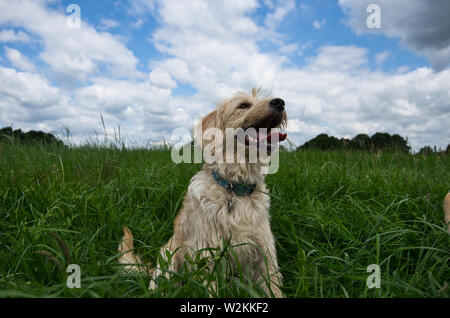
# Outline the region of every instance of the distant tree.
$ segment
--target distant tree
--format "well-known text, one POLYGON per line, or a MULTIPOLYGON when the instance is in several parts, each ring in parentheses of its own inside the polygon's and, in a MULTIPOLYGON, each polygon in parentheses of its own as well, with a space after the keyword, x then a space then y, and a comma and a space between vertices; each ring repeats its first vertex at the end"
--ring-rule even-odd
POLYGON ((377 132, 371 138, 371 140, 375 148, 378 149, 395 150, 403 152, 409 152, 411 148, 407 144, 407 140, 395 133, 392 137, 390 134, 377 132))
POLYGON ((425 146, 423 147, 419 150, 418 154, 427 155, 429 155, 434 153, 433 149, 429 146, 425 146))
POLYGON ((1 129, 0 130, 0 135, 5 135, 3 134, 10 135, 14 132, 13 131, 11 127, 5 127, 1 129))
POLYGON ((0 141, 3 141, 8 139, 8 137, 12 137, 13 135, 13 129, 10 127, 5 127, 1 129, 0 130, 0 141))
POLYGON ((366 134, 359 134, 356 136, 351 140, 352 148, 357 149, 365 150, 369 150, 372 148, 373 144, 371 138, 366 134))
POLYGON ((371 137, 365 134, 359 134, 350 140, 345 138, 338 139, 335 137, 325 134, 321 134, 310 140, 298 148, 296 149, 311 149, 330 150, 347 149, 370 150, 392 150, 404 152, 409 152, 410 150, 407 140, 397 134, 392 135, 385 133, 377 132, 371 137))
POLYGON ((388 133, 384 133, 378 132, 371 137, 371 140, 373 144, 376 149, 383 149, 388 148, 390 147, 391 137, 388 133))
POLYGON ((320 134, 314 138, 304 144, 304 145, 300 146, 300 149, 312 149, 331 150, 340 149, 344 146, 343 145, 342 141, 332 136, 328 136, 327 134, 320 134))
POLYGON ((408 144, 406 140, 404 138, 397 134, 393 134, 395 135, 392 135, 390 148, 398 151, 405 152, 410 152, 411 148, 408 144))
POLYGON ((24 133, 21 129, 13 130, 12 127, 5 127, 0 130, 0 142, 8 139, 10 140, 12 139, 16 141, 29 143, 30 142, 36 142, 46 144, 52 144, 63 145, 63 142, 57 138, 57 137, 50 133, 46 133, 41 131, 37 131, 31 130, 26 133, 24 133))
POLYGON ((346 138, 341 138, 340 141, 341 144, 343 149, 351 149, 352 147, 352 145, 351 140, 350 140, 346 138))

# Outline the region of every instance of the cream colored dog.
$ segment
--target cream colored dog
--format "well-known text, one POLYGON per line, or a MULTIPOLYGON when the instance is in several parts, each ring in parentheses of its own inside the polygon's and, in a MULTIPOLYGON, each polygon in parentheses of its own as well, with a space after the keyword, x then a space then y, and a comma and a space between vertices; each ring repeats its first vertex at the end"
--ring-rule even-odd
MULTIPOLYGON (((254 163, 220 162, 206 163, 201 171, 192 178, 181 209, 174 221, 174 233, 170 240, 161 248, 160 253, 164 258, 168 250, 173 255, 169 271, 178 271, 182 266, 186 255, 207 248, 220 248, 224 241, 229 241, 234 248, 235 254, 241 267, 246 268, 254 281, 260 284, 267 294, 277 297, 282 297, 281 286, 282 277, 278 268, 274 238, 271 231, 269 214, 270 200, 265 182, 265 175, 260 172, 264 163, 260 160, 254 163)), ((203 133, 210 128, 216 128, 223 132, 222 146, 214 150, 225 156, 226 128, 258 129, 263 128, 267 129, 267 133, 254 133, 242 139, 246 150, 244 154, 234 154, 235 161, 243 157, 248 158, 249 151, 253 146, 259 153, 263 149, 270 153, 274 142, 285 140, 286 134, 275 132, 275 128, 286 126, 287 119, 284 100, 261 95, 260 90, 252 89, 252 95, 239 93, 230 99, 218 105, 217 109, 202 119, 200 128, 203 133)), ((133 254, 133 237, 131 231, 124 225, 124 237, 119 246, 120 256, 119 263, 124 264, 126 269, 137 270, 136 264, 142 263, 138 255, 133 254)), ((155 289, 155 278, 161 275, 169 276, 168 271, 164 271, 159 264, 150 271, 153 275, 149 288, 155 289)), ((203 137, 203 147, 212 142, 203 137)))

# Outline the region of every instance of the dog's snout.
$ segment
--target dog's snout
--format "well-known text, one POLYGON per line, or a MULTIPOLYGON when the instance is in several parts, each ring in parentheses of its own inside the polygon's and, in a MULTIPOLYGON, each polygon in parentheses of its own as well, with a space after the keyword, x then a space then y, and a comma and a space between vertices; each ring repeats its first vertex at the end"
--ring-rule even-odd
POLYGON ((269 106, 273 108, 274 108, 280 112, 284 111, 285 107, 285 103, 283 99, 278 98, 274 98, 276 99, 272 99, 269 103, 269 106))

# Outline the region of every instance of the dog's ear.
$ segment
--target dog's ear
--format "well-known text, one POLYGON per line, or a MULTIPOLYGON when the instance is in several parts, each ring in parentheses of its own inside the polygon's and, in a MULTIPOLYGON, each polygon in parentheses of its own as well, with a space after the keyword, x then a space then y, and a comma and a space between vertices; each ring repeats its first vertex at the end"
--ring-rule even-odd
POLYGON ((204 134, 207 129, 216 127, 216 118, 217 112, 215 109, 214 111, 205 116, 205 117, 198 122, 194 128, 194 138, 196 143, 204 145, 204 134))
POLYGON ((216 120, 217 110, 214 110, 214 111, 205 116, 202 120, 202 134, 207 130, 205 129, 216 127, 216 120))

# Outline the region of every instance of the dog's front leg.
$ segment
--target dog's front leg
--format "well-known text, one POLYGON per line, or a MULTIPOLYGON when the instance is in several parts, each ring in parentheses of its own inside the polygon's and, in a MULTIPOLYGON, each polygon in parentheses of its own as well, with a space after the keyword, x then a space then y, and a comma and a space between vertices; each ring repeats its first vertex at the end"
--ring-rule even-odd
POLYGON ((182 260, 180 259, 181 251, 176 249, 173 244, 173 240, 172 239, 160 249, 160 255, 164 261, 165 265, 163 270, 161 267, 159 260, 151 278, 149 286, 149 290, 155 290, 157 286, 157 278, 162 275, 168 280, 170 279, 170 274, 179 270, 181 266, 182 260), (170 253, 170 260, 168 257, 167 253, 170 253))
POLYGON ((270 251, 266 251, 265 256, 259 265, 259 270, 257 276, 257 282, 261 283, 261 286, 265 292, 269 296, 273 296, 277 298, 284 298, 281 290, 282 282, 282 276, 278 268, 277 259, 271 255, 276 253, 270 253, 270 251))
POLYGON ((274 296, 274 297, 279 298, 283 298, 283 296, 282 292, 280 288, 282 283, 282 277, 280 273, 278 272, 274 272, 270 274, 270 289, 274 296))
POLYGON ((268 277, 265 275, 263 275, 267 277, 260 277, 259 281, 262 282, 262 287, 265 292, 268 296, 272 296, 272 295, 276 298, 283 298, 283 296, 282 292, 280 288, 282 283, 282 277, 280 273, 273 270, 272 269, 269 273, 268 277))

